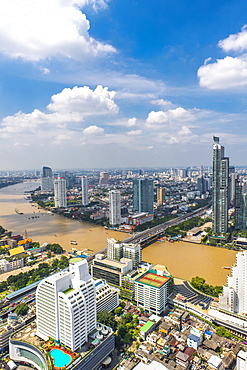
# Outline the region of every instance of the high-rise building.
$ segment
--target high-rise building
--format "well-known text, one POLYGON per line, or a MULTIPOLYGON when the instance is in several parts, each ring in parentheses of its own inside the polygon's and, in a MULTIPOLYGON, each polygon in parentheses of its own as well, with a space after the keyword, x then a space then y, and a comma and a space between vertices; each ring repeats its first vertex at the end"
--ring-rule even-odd
POLYGON ((107 238, 107 257, 108 259, 120 261, 120 260, 123 256, 123 246, 121 242, 116 240, 115 238, 107 238))
POLYGON ((109 221, 110 225, 117 225, 121 224, 121 198, 120 191, 116 190, 111 190, 109 193, 109 221))
POLYGON ((105 280, 99 279, 95 281, 94 280, 96 291, 96 309, 97 313, 101 311, 106 311, 110 312, 112 311, 119 306, 119 290, 109 285, 105 280))
POLYGON ((213 168, 212 201, 213 230, 213 232, 219 233, 223 233, 227 231, 228 227, 228 189, 229 167, 229 158, 224 157, 224 147, 219 144, 219 137, 213 137, 213 168))
POLYGON ((157 202, 159 205, 163 205, 165 200, 165 189, 163 187, 159 187, 158 189, 157 187, 157 202))
POLYGON ((86 176, 82 176, 81 180, 82 190, 82 205, 86 206, 87 204, 88 206, 88 180, 86 176))
POLYGON ((221 296, 219 296, 219 308, 235 313, 243 315, 247 315, 247 251, 241 251, 236 254, 236 264, 232 267, 232 271, 227 280, 227 284, 223 288, 223 292, 221 296))
POLYGON ((96 326, 96 295, 94 282, 89 274, 87 261, 83 260, 79 262, 73 262, 73 258, 70 263, 68 272, 64 270, 56 274, 46 278, 41 281, 37 288, 36 298, 37 329, 36 334, 43 339, 53 338, 64 345, 69 347, 73 351, 79 350, 88 339, 88 335, 96 326))
POLYGON ((153 214, 154 193, 153 184, 153 180, 151 179, 144 178, 140 178, 138 179, 134 179, 133 182, 133 209, 139 212, 147 212, 151 214, 153 214))
POLYGON ((102 186, 107 186, 109 183, 109 176, 108 172, 101 172, 100 174, 99 185, 102 186))
POLYGON ((241 183, 239 178, 237 176, 237 179, 235 179, 235 195, 234 199, 235 207, 235 212, 234 216, 235 220, 235 229, 240 230, 245 228, 245 216, 244 218, 245 213, 244 196, 243 191, 243 187, 241 183))
POLYGON ((58 208, 65 208, 67 207, 66 188, 66 179, 62 177, 56 177, 54 181, 54 195, 55 207, 58 208))
POLYGON ((136 269, 141 262, 142 260, 142 250, 140 244, 124 243, 122 244, 123 248, 123 257, 132 260, 132 263, 133 269, 136 269))
POLYGON ((49 167, 44 166, 42 169, 41 174, 41 191, 44 192, 53 192, 54 188, 53 179, 53 173, 51 168, 49 167))

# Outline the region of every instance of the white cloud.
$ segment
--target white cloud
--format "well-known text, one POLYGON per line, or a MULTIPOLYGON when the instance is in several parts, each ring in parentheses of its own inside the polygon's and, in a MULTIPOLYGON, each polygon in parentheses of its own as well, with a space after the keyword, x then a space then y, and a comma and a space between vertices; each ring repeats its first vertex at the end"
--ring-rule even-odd
POLYGON ((172 106, 173 104, 172 102, 167 100, 161 99, 157 99, 155 100, 151 100, 151 104, 152 104, 165 107, 172 106))
POLYGON ((166 112, 162 111, 152 111, 148 114, 148 118, 146 120, 146 126, 152 128, 159 128, 161 124, 162 125, 171 125, 183 122, 189 121, 193 121, 194 119, 193 110, 187 110, 181 107, 179 107, 175 109, 170 109, 166 112))
POLYGON ((81 61, 86 58, 96 56, 103 53, 111 53, 116 51, 111 45, 100 42, 89 36, 89 32, 90 24, 86 17, 79 8, 87 4, 92 4, 95 9, 103 8, 107 6, 107 1, 101 0, 33 0, 1 0, 0 5, 0 51, 12 58, 21 58, 28 61, 37 61, 56 56, 61 56, 81 61))
POLYGON ((136 126, 137 119, 134 117, 129 119, 128 118, 127 125, 125 126, 130 127, 136 126))
POLYGON ((134 136, 140 135, 142 132, 142 130, 133 130, 128 132, 127 131, 127 135, 134 136))
POLYGON ((64 134, 59 134, 61 135, 57 135, 54 139, 54 144, 57 145, 63 144, 71 139, 71 137, 64 134))
POLYGON ((76 112, 80 113, 84 116, 91 115, 99 115, 112 113, 116 114, 119 110, 113 99, 116 93, 113 91, 108 91, 108 87, 103 87, 100 85, 95 88, 95 90, 91 90, 88 86, 80 87, 75 86, 73 89, 67 88, 63 89, 61 93, 56 94, 51 97, 52 102, 46 107, 51 111, 58 111, 62 113, 69 112, 76 112))
POLYGON ((198 75, 201 86, 210 89, 225 89, 239 87, 247 85, 247 56, 245 55, 239 57, 232 57, 228 56, 223 59, 219 59, 214 63, 207 64, 200 67, 198 71, 198 75))
POLYGON ((104 129, 95 125, 90 125, 92 126, 89 126, 83 130, 83 134, 88 135, 100 135, 104 134, 104 129))
POLYGON ((41 127, 45 129, 50 127, 51 125, 60 128, 65 128, 66 124, 71 123, 82 122, 86 116, 113 114, 117 113, 119 109, 113 99, 115 95, 115 91, 108 91, 108 89, 98 85, 95 90, 91 90, 86 86, 82 87, 66 88, 62 92, 52 96, 51 98, 51 102, 46 108, 54 113, 45 113, 37 109, 30 113, 19 112, 11 116, 4 117, 1 123, 0 134, 3 135, 8 135, 20 132, 24 132, 28 134, 36 133, 37 129, 41 127))
POLYGON ((225 39, 219 41, 218 46, 224 50, 225 52, 234 51, 238 51, 242 52, 246 50, 247 50, 247 25, 245 25, 240 32, 236 34, 232 34, 228 37, 225 39))

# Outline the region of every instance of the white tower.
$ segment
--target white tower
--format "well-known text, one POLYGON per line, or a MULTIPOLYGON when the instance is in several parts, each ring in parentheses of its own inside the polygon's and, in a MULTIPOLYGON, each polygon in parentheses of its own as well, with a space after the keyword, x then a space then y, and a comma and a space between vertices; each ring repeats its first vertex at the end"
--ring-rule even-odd
POLYGON ((56 177, 54 181, 54 195, 55 207, 57 208, 62 207, 66 208, 67 207, 66 188, 66 179, 63 177, 56 177))
POLYGON ((95 285, 93 280, 89 274, 87 260, 82 260, 75 263, 72 258, 69 266, 69 270, 64 270, 58 273, 43 279, 37 287, 36 298, 37 330, 36 334, 40 337, 45 340, 51 337, 56 340, 69 347, 73 351, 79 350, 88 339, 88 335, 96 326, 96 298, 95 285))
POLYGON ((86 206, 87 204, 88 206, 88 180, 86 176, 82 176, 81 180, 82 188, 82 205, 86 206))
POLYGON ((109 193, 109 222, 112 226, 113 225, 121 224, 121 200, 120 191, 116 190, 111 190, 109 193))
POLYGON ((232 268, 232 273, 228 277, 227 284, 223 288, 223 292, 221 296, 219 296, 219 307, 225 310, 243 315, 247 315, 247 251, 237 252, 236 259, 236 264, 232 268))

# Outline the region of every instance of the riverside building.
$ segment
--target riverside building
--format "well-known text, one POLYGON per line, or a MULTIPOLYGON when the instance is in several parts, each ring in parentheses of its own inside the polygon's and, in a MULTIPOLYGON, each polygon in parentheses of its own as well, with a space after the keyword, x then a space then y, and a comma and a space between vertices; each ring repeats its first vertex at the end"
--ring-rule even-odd
POLYGON ((41 174, 41 191, 44 192, 53 192, 54 188, 53 177, 53 173, 51 168, 49 167, 44 166, 42 169, 41 174))
POLYGON ((110 225, 120 225, 121 223, 121 198, 120 191, 116 190, 111 190, 109 193, 109 221, 110 225))
POLYGON ((66 188, 66 179, 63 177, 56 177, 54 181, 54 197, 55 207, 58 208, 65 208, 67 207, 66 188))
POLYGON ((82 205, 84 206, 88 205, 88 180, 86 176, 82 176, 81 180, 82 190, 82 205))
POLYGON ((133 209, 139 212, 148 212, 149 214, 153 214, 154 193, 153 184, 153 180, 151 179, 144 178, 140 178, 138 179, 134 179, 133 182, 133 209))

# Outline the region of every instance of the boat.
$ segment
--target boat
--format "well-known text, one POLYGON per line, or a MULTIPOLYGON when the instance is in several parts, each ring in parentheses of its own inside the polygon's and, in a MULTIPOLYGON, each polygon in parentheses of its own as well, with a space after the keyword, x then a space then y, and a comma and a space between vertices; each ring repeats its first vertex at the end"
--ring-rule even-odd
POLYGON ((74 240, 72 240, 69 242, 73 245, 77 245, 77 242, 74 240))
POLYGON ((17 208, 15 208, 15 212, 20 215, 24 214, 22 213, 24 212, 20 212, 17 208))
POLYGON ((229 270, 232 268, 230 267, 224 266, 221 268, 229 270))

